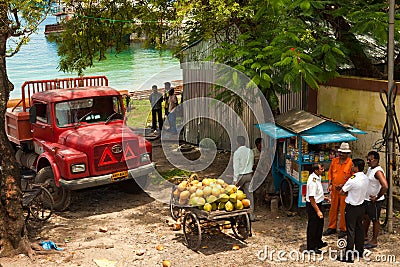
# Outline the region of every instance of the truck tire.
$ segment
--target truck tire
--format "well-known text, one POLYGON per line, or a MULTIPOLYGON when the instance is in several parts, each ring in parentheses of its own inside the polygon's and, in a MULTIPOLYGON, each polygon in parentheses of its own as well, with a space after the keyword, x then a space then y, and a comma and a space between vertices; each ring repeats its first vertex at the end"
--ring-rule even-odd
POLYGON ((61 187, 57 187, 55 184, 54 177, 52 170, 50 166, 49 166, 42 168, 37 174, 35 180, 36 183, 41 184, 50 192, 54 200, 54 209, 58 211, 63 211, 67 209, 71 203, 71 191, 61 187))
POLYGON ((136 179, 131 179, 124 181, 120 182, 118 185, 121 190, 126 193, 134 194, 143 192, 144 190, 142 189, 146 189, 149 183, 149 178, 146 174, 146 176, 137 177, 136 179))

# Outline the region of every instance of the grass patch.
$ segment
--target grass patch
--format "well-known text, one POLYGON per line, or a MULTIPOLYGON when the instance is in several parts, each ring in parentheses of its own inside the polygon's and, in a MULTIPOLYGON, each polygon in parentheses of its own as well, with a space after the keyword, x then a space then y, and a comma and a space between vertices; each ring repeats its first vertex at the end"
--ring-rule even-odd
POLYGON ((147 100, 131 100, 131 106, 130 104, 131 109, 130 112, 127 112, 127 125, 131 127, 138 128, 145 128, 151 125, 151 106, 149 101, 147 100))
POLYGON ((188 178, 191 174, 191 172, 185 170, 177 169, 172 169, 167 171, 161 172, 160 171, 160 175, 166 180, 169 180, 176 177, 183 177, 188 178))
MULTIPOLYGON (((130 112, 127 112, 127 125, 134 128, 146 128, 151 127, 152 120, 151 115, 151 106, 150 101, 146 99, 142 100, 137 100, 131 99, 130 101, 130 105, 131 109, 130 112)), ((163 100, 162 104, 162 108, 163 114, 164 117, 164 109, 165 103, 163 100)), ((181 118, 177 117, 177 124, 179 124, 181 119, 181 118)), ((180 98, 180 96, 178 96, 178 103, 181 103, 180 98)))
POLYGON ((191 174, 191 172, 185 170, 177 169, 173 169, 159 173, 165 178, 163 179, 169 180, 170 178, 177 177, 189 177, 191 174))
POLYGON ((172 169, 167 171, 161 172, 160 171, 158 176, 158 174, 153 174, 150 176, 152 185, 153 184, 164 184, 165 182, 169 182, 178 185, 180 182, 189 178, 191 174, 191 172, 179 169, 172 169))

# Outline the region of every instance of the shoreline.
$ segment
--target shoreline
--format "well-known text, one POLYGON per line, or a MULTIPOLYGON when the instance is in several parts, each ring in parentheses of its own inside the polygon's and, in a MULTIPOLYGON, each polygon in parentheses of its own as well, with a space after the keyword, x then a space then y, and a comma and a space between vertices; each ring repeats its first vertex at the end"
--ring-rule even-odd
MULTIPOLYGON (((129 95, 132 100, 141 100, 148 99, 148 98, 152 91, 151 89, 145 90, 131 91, 124 89, 126 90, 118 90, 121 94, 122 95, 129 95)), ((7 104, 7 108, 12 108, 23 105, 22 104, 22 98, 12 98, 8 100, 7 104)), ((182 93, 183 87, 182 80, 175 80, 171 81, 171 83, 176 85, 171 87, 175 89, 175 95, 179 95, 182 93)), ((164 87, 160 88, 158 88, 158 91, 163 94, 164 94, 164 87)), ((25 101, 28 102, 27 98, 25 101)))

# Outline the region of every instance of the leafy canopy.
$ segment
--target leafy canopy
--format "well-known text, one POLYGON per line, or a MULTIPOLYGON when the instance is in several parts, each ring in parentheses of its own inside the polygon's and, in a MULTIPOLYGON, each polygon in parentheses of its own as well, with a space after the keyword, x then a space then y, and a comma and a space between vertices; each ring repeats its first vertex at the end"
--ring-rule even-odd
POLYGON ((20 50, 21 46, 29 42, 29 36, 36 31, 39 24, 45 19, 48 12, 50 10, 51 0, 8 0, 3 3, 5 8, 7 8, 7 19, 5 16, 1 16, 2 23, 0 23, 2 33, 3 32, 7 32, 7 47, 5 56, 10 57, 16 54, 20 50))
MULTIPOLYGON (((199 1, 185 0, 167 1, 155 0, 151 1, 105 0, 99 1, 83 0, 75 3, 75 16, 66 25, 66 30, 59 38, 60 70, 82 74, 85 68, 92 66, 96 60, 102 60, 109 49, 119 52, 127 46, 127 35, 134 33, 139 36, 148 36, 149 43, 161 48, 166 42, 164 34, 174 32, 177 36, 177 44, 174 49, 178 52, 183 48, 199 40, 212 40, 215 45, 210 59, 229 65, 245 73, 264 92, 272 106, 276 107, 276 92, 283 93, 300 90, 303 81, 311 88, 318 89, 319 84, 339 75, 340 68, 353 67, 358 75, 382 78, 382 73, 372 63, 386 61, 385 49, 387 40, 388 10, 387 1, 371 0, 338 0, 334 1, 288 0, 203 0, 199 1)), ((398 28, 396 32, 396 39, 400 37, 398 28)), ((176 53, 177 57, 182 57, 183 53, 176 53)), ((397 21, 400 15, 396 14, 397 21)))
POLYGON ((78 2, 74 1, 67 1, 67 5, 73 6, 74 10, 74 15, 65 25, 65 30, 60 36, 53 36, 53 38, 58 44, 58 52, 61 57, 60 65, 60 69, 65 72, 76 72, 81 76, 87 67, 92 67, 95 61, 105 59, 107 51, 118 53, 128 47, 130 34, 135 33, 138 37, 147 36, 150 43, 162 48, 162 35, 169 30, 170 27, 167 22, 174 20, 174 13, 171 4, 167 1, 148 1, 110 0, 95 1, 89 0, 83 0, 78 2))

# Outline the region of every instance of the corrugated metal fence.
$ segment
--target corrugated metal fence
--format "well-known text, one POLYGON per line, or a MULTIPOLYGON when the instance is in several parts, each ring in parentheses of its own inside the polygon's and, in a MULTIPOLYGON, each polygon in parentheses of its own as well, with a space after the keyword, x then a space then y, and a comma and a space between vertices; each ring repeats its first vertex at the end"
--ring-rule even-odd
MULTIPOLYGON (((185 133, 184 137, 186 142, 197 144, 204 138, 211 138, 216 144, 218 149, 231 150, 236 148, 236 142, 232 144, 228 134, 220 122, 234 126, 238 124, 239 120, 242 120, 249 136, 250 147, 253 147, 255 139, 260 136, 260 132, 255 126, 256 123, 264 123, 262 122, 257 122, 251 109, 244 102, 244 108, 241 117, 224 114, 217 114, 211 106, 203 106, 200 100, 197 104, 195 100, 189 107, 183 111, 186 118, 194 118, 199 110, 203 109, 207 109, 215 120, 204 118, 195 118, 188 122, 185 126, 185 133)), ((207 69, 204 64, 200 64, 198 68, 192 68, 189 66, 185 66, 185 63, 199 61, 203 60, 211 54, 211 50, 214 48, 215 44, 208 42, 198 42, 197 44, 182 51, 183 91, 184 100, 193 100, 200 97, 210 97, 214 96, 213 82, 216 75, 212 63, 210 64, 211 68, 207 69)), ((295 107, 301 109, 305 108, 306 94, 301 92, 278 95, 280 111, 283 113, 295 107)), ((262 107, 257 108, 262 109, 262 107)))

